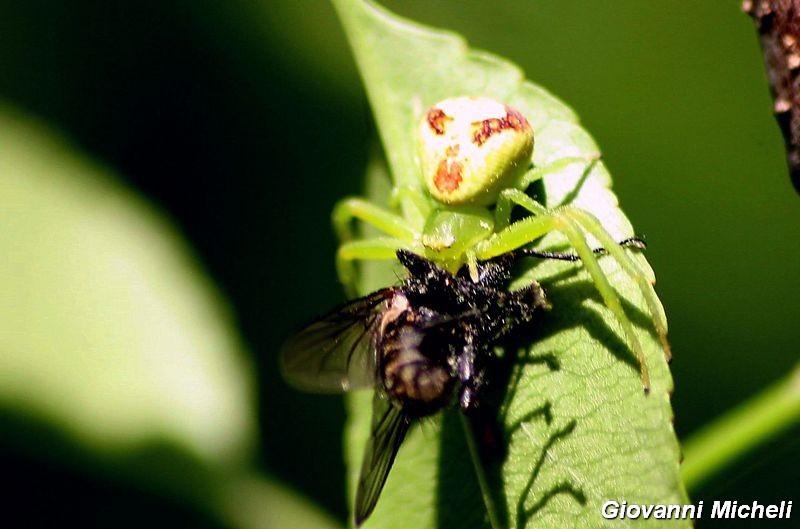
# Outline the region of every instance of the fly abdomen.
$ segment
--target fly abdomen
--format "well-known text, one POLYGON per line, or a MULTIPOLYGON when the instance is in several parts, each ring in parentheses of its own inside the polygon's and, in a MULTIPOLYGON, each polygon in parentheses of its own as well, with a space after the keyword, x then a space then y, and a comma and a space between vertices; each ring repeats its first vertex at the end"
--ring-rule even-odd
POLYGON ((384 387, 389 397, 411 415, 419 417, 429 415, 438 411, 450 403, 454 381, 448 367, 423 352, 425 335, 411 324, 406 323, 388 331, 381 343, 381 364, 384 387))

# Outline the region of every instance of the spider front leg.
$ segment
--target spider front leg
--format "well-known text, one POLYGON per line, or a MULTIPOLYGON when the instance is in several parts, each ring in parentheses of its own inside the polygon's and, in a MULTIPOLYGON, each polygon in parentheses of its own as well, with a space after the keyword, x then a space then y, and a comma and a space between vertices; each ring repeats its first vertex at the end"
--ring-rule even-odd
POLYGON ((600 152, 584 156, 573 156, 560 158, 544 166, 536 166, 524 173, 516 187, 517 189, 524 190, 533 183, 541 179, 548 174, 560 172, 575 163, 585 164, 584 176, 588 176, 588 174, 593 169, 595 165, 601 158, 600 152))
POLYGON ((603 252, 610 254, 637 285, 641 291, 651 313, 658 335, 668 361, 671 357, 671 350, 666 338, 667 332, 666 317, 651 282, 643 269, 623 250, 622 246, 628 245, 641 248, 644 242, 634 237, 617 243, 595 216, 581 209, 569 206, 561 206, 553 210, 549 210, 520 191, 511 189, 504 191, 498 199, 498 207, 502 202, 504 210, 509 211, 513 205, 518 205, 537 215, 559 215, 566 219, 571 219, 576 226, 595 237, 603 247, 603 252))
POLYGON ((401 248, 412 249, 418 234, 403 217, 360 198, 352 197, 340 201, 333 210, 332 222, 341 244, 337 252, 336 265, 338 275, 349 297, 356 295, 356 273, 353 260, 390 260, 395 258, 395 252, 401 248), (356 219, 389 236, 354 240, 353 223, 356 219))
MULTIPOLYGON (((501 193, 497 203, 517 204, 535 215, 523 219, 508 226, 480 245, 477 252, 480 259, 486 259, 512 251, 552 231, 558 231, 565 235, 585 266, 604 302, 619 322, 631 346, 640 366, 640 374, 645 391, 649 391, 650 384, 649 375, 641 344, 613 286, 600 266, 594 253, 590 248, 580 228, 580 223, 574 219, 574 215, 563 213, 564 207, 557 210, 548 210, 521 191, 509 188, 501 193)), ((612 240, 611 246, 624 254, 605 229, 601 230, 612 240)), ((608 248, 609 253, 619 260, 615 252, 608 248)), ((594 235, 593 230, 586 230, 594 235)), ((621 263, 623 270, 627 267, 621 263)))
POLYGON ((652 282, 641 268, 620 246, 602 226, 598 219, 589 213, 577 208, 566 207, 562 208, 563 214, 576 220, 583 228, 587 232, 594 236, 604 246, 606 250, 621 266, 626 273, 634 280, 641 291, 651 313, 656 330, 667 360, 671 360, 671 349, 667 339, 667 329, 666 316, 654 290, 652 282))
POLYGON ((351 241, 341 244, 336 254, 336 267, 339 278, 348 296, 353 297, 358 295, 355 269, 352 263, 357 260, 395 260, 397 250, 402 249, 414 251, 413 246, 407 242, 399 239, 378 237, 374 238, 351 241))
POLYGON ((432 210, 432 205, 430 201, 420 189, 406 185, 402 185, 393 187, 389 200, 390 207, 402 210, 405 218, 409 219, 410 225, 419 227, 421 229, 424 225, 432 210))
MULTIPOLYGON (((561 172, 571 165, 576 163, 585 165, 581 177, 581 181, 586 179, 599 161, 601 157, 600 152, 582 157, 565 157, 543 166, 534 166, 520 177, 514 188, 523 191, 527 189, 531 184, 540 180, 548 174, 561 172)), ((508 226, 510 222, 511 211, 514 205, 513 201, 507 200, 503 200, 501 196, 496 205, 495 212, 495 226, 498 231, 508 226)))
POLYGON ((412 241, 416 236, 416 232, 410 224, 401 216, 381 207, 377 206, 366 200, 356 197, 351 197, 342 200, 336 204, 332 214, 332 220, 334 228, 341 242, 346 242, 353 239, 352 225, 354 220, 359 220, 394 238, 412 241))

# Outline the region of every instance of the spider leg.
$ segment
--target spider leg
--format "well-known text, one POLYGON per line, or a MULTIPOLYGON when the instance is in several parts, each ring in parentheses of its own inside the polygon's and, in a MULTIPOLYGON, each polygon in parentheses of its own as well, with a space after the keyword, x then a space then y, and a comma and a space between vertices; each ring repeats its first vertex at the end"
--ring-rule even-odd
POLYGON ((589 172, 600 159, 601 153, 595 153, 588 156, 582 156, 566 157, 558 159, 544 166, 536 166, 524 173, 515 187, 520 190, 524 190, 533 183, 541 179, 548 174, 558 172, 575 163, 582 163, 587 165, 586 172, 589 172))
POLYGON ((563 214, 572 218, 587 232, 594 236, 606 249, 640 289, 651 313, 656 330, 667 360, 671 359, 671 349, 667 340, 667 328, 666 317, 662 306, 657 297, 652 283, 639 265, 613 241, 612 237, 602 226, 596 217, 585 211, 570 207, 561 208, 563 214))
MULTIPOLYGON (((584 177, 588 176, 601 158, 600 152, 584 157, 567 157, 561 158, 547 165, 541 166, 535 166, 522 175, 514 187, 515 189, 523 191, 527 189, 533 183, 540 180, 546 175, 559 172, 576 163, 584 164, 585 168, 583 172, 584 177)), ((498 231, 508 226, 510 222, 511 212, 515 204, 511 201, 501 196, 497 202, 495 210, 495 226, 498 231)))
POLYGON ((478 283, 480 280, 480 276, 478 264, 478 260, 476 254, 474 250, 471 249, 466 252, 466 263, 469 273, 471 279, 474 283, 478 283))
POLYGON ((339 278, 343 285, 348 296, 352 297, 357 295, 356 276, 353 261, 358 260, 394 260, 398 249, 404 249, 411 250, 411 245, 404 240, 389 238, 372 238, 345 242, 338 249, 336 257, 336 267, 339 278))
POLYGON ((340 241, 345 242, 353 239, 352 220, 360 220, 391 237, 411 241, 416 237, 416 232, 403 217, 360 198, 350 197, 337 202, 332 214, 332 222, 340 241))
POLYGON ((409 219, 409 223, 422 229, 432 210, 432 206, 429 200, 419 188, 404 185, 394 187, 389 198, 389 206, 392 208, 401 208, 405 218, 409 219))
MULTIPOLYGON (((634 331, 633 326, 623 308, 618 295, 600 266, 594 253, 590 248, 577 222, 572 217, 558 211, 550 211, 523 192, 516 189, 507 189, 501 193, 501 197, 526 209, 536 215, 516 222, 499 232, 479 246, 478 258, 489 258, 518 248, 543 235, 552 231, 558 231, 564 234, 575 249, 606 305, 616 317, 624 332, 640 366, 640 373, 645 392, 649 391, 650 384, 649 373, 645 360, 641 343, 634 331)), ((612 239, 612 247, 619 248, 612 239)))
POLYGON ((360 198, 351 197, 339 201, 332 212, 332 222, 341 244, 336 257, 336 266, 339 277, 348 295, 356 295, 356 273, 353 260, 389 260, 394 258, 394 253, 397 249, 409 247, 418 234, 403 217, 360 198), (389 238, 379 238, 354 241, 353 220, 358 220, 389 236, 389 238))
POLYGON ((515 250, 546 234, 560 229, 555 218, 547 215, 538 215, 524 218, 499 231, 487 239, 482 241, 476 245, 475 252, 478 259, 484 261, 497 257, 515 250))

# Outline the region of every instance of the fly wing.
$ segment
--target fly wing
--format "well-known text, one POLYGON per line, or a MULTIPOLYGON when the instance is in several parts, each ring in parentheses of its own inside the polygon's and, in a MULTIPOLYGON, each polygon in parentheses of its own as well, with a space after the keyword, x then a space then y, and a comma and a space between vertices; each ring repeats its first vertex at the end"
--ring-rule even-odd
POLYGON ((394 406, 376 391, 373 401, 372 432, 367 444, 363 461, 357 489, 355 507, 355 524, 357 528, 372 512, 383 488, 400 446, 407 433, 412 421, 411 417, 400 409, 394 406))
POLYGON ((311 323, 291 338, 284 346, 281 357, 283 374, 287 381, 300 389, 318 392, 338 392, 375 386, 377 373, 376 368, 375 347, 373 336, 386 300, 391 297, 394 289, 386 288, 347 303, 311 323))

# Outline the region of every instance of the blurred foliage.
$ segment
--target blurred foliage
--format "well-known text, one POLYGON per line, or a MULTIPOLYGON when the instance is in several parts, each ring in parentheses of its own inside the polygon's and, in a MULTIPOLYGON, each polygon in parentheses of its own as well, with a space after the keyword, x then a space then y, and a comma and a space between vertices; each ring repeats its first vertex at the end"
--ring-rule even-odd
POLYGON ((0 252, 6 257, 0 263, 0 319, 5 330, 2 342, 4 361, 0 369, 0 402, 52 423, 67 436, 93 451, 111 454, 134 450, 155 439, 178 445, 196 457, 217 464, 241 463, 253 442, 254 433, 250 370, 234 334, 228 330, 231 320, 177 235, 139 199, 63 147, 38 128, 7 111, 0 113, 2 196, 5 213, 0 234, 0 252))
MULTIPOLYGON (((257 454, 260 468, 305 492, 340 519, 346 515, 341 433, 344 414, 340 399, 299 394, 283 386, 275 367, 278 345, 299 324, 342 299, 332 267, 333 244, 328 215, 336 198, 359 191, 372 133, 362 87, 332 8, 325 0, 121 2, 0 1, 0 98, 62 131, 77 149, 113 168, 141 198, 115 188, 148 217, 142 198, 167 211, 193 247, 193 253, 178 252, 177 269, 197 270, 194 254, 233 306, 233 323, 248 345, 255 368, 258 424, 245 424, 242 431, 260 432, 257 454)), ((669 317, 674 360, 676 430, 683 437, 789 370, 798 358, 797 315, 800 311, 800 247, 795 243, 800 207, 786 176, 781 139, 773 119, 758 45, 750 22, 735 2, 647 2, 619 0, 613 4, 554 0, 456 1, 390 0, 385 5, 407 17, 462 33, 474 47, 488 49, 517 63, 529 77, 570 103, 597 141, 615 178, 615 191, 635 227, 649 242, 648 258, 658 274, 658 290, 669 317)), ((69 406, 55 398, 64 386, 81 394, 80 383, 55 380, 53 387, 14 385, 26 401, 4 401, 2 456, 21 485, 8 502, 22 512, 47 504, 65 507, 36 515, 68 525, 71 506, 79 506, 94 525, 124 525, 128 513, 138 513, 150 526, 198 525, 206 517, 168 494, 167 485, 144 486, 75 458, 65 447, 75 443, 75 426, 65 426, 63 413, 83 420, 94 437, 109 435, 96 421, 109 416, 98 403, 69 406), (98 494, 104 514, 89 501, 98 494)), ((694 499, 780 500, 800 496, 797 428, 706 486, 694 499)), ((195 451, 186 466, 192 468, 202 445, 191 429, 192 414, 173 423, 165 419, 181 400, 170 395, 144 431, 161 427, 171 447, 149 458, 166 467, 165 453, 195 451)), ((25 280, 0 276, 0 289, 22 296, 12 322, 24 321, 23 289, 45 289, 32 264, 25 280)), ((36 185, 0 175, 0 199, 8 212, 5 190, 36 185)), ((135 247, 146 263, 160 247, 152 241, 135 247)), ((149 229, 174 242, 174 232, 157 221, 149 229)), ((196 428, 213 432, 223 425, 210 418, 196 428)), ((10 145, 3 135, 0 158, 9 159, 10 145)), ((97 318, 121 308, 94 306, 97 318)), ((2 322, 3 341, 14 328, 2 322)), ((71 365, 54 374, 75 373, 71 365)))
MULTIPOLYGON (((0 159, 0 198, 6 210, 0 228, 0 310, 3 332, 0 339, 0 419, 6 432, 4 449, 18 451, 21 457, 2 454, 13 474, 20 474, 15 491, 22 501, 11 503, 11 517, 29 508, 31 488, 56 495, 50 503, 68 505, 69 522, 82 525, 135 525, 149 522, 136 507, 133 520, 113 510, 124 483, 164 495, 163 500, 198 512, 164 516, 163 523, 208 518, 237 527, 333 526, 322 514, 269 480, 248 476, 256 439, 251 367, 232 325, 230 314, 178 235, 163 218, 104 171, 70 152, 70 148, 38 125, 7 108, 0 108, 0 143, 5 148, 0 159), (36 488, 27 470, 43 471, 37 453, 55 466, 36 488), (65 466, 92 476, 78 476, 79 489, 63 477, 65 466), (95 507, 105 496, 112 506, 95 507)), ((27 520, 49 526, 47 512, 62 518, 60 511, 34 510, 27 520)))

